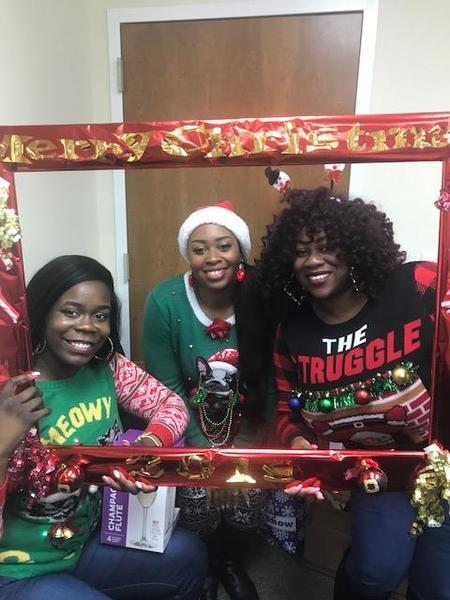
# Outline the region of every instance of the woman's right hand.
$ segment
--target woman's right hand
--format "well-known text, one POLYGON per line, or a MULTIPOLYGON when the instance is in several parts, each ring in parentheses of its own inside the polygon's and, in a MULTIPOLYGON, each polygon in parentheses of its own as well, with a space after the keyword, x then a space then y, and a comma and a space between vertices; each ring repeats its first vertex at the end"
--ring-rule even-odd
POLYGON ((33 385, 37 373, 29 373, 10 378, 0 392, 0 463, 7 462, 30 428, 35 423, 41 418, 52 412, 43 406, 41 391, 33 385))
MULTIPOLYGON (((320 481, 316 478, 309 478, 304 481, 300 481, 300 480, 292 482, 284 491, 290 495, 298 495, 302 497, 307 497, 314 498, 321 501, 325 498, 320 488, 320 481)), ((292 449, 307 450, 317 450, 319 445, 310 443, 307 439, 302 436, 298 436, 292 439, 291 446, 292 449)))

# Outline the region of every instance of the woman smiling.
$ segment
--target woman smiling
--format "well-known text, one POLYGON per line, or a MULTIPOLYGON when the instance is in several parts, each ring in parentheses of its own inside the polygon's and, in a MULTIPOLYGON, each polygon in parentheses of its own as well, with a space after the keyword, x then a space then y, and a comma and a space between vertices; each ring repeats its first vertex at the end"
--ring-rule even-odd
MULTIPOLYGON (((274 356, 278 394, 277 435, 284 446, 301 449, 329 448, 370 449, 421 448, 427 442, 430 423, 430 389, 436 273, 435 264, 420 262, 405 263, 405 254, 394 240, 393 225, 383 212, 367 201, 336 198, 325 187, 312 190, 291 190, 285 195, 286 206, 275 219, 265 238, 259 275, 268 296, 281 307, 274 356)), ((408 493, 383 491, 387 481, 381 472, 374 472, 374 488, 356 489, 351 493, 352 543, 337 571, 334 600, 387 600, 406 574, 409 579, 408 600, 444 599, 449 597, 450 575, 448 564, 450 549, 450 529, 448 517, 440 529, 428 529, 416 540, 411 539, 409 532, 416 515, 408 493)), ((300 483, 287 492, 324 499, 320 487, 305 487, 300 483)))
MULTIPOLYGON (((28 431, 33 424, 37 425, 40 442, 55 444, 108 445, 113 443, 123 431, 118 406, 146 421, 147 427, 140 440, 141 444, 152 446, 169 446, 182 435, 187 422, 187 412, 180 397, 119 353, 119 309, 111 273, 96 261, 88 257, 69 255, 54 259, 34 275, 27 288, 35 373, 13 377, 0 392, 0 505, 3 509, 4 529, 0 542, 0 600, 24 597, 33 600, 52 598, 99 600, 109 598, 178 598, 196 600, 204 577, 204 549, 196 536, 181 529, 176 530, 163 555, 100 544, 96 530, 101 506, 101 493, 84 485, 74 469, 61 473, 41 455, 35 430, 28 431)), ((133 493, 155 491, 149 480, 128 478, 125 473, 116 468, 113 473, 103 476, 104 482, 116 489, 133 493)))
MULTIPOLYGON (((191 418, 186 434, 186 445, 194 447, 227 446, 251 447, 258 444, 255 413, 263 411, 264 395, 258 394, 255 403, 250 402, 246 378, 240 368, 238 339, 245 323, 239 321, 239 302, 248 282, 247 272, 250 249, 250 237, 247 225, 234 211, 230 201, 201 208, 191 213, 180 227, 178 241, 180 253, 190 265, 188 271, 158 285, 149 295, 146 307, 144 329, 144 352, 147 370, 183 398, 190 411, 191 418)), ((239 562, 243 554, 246 530, 254 529, 259 523, 266 497, 261 490, 252 489, 234 496, 231 503, 223 497, 208 499, 206 490, 201 488, 184 488, 179 490, 182 523, 202 536, 209 545, 209 573, 202 596, 202 600, 216 600, 220 580, 232 600, 256 600, 258 596, 254 585, 239 562)))

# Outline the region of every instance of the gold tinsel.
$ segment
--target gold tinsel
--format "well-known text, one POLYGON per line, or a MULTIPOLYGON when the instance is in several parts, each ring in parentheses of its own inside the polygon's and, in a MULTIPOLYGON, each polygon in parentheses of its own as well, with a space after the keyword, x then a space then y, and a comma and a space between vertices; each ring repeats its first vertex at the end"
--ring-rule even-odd
POLYGON ((434 443, 424 449, 429 463, 419 470, 415 476, 414 485, 414 490, 411 501, 412 505, 417 508, 417 516, 410 529, 410 533, 413 537, 420 535, 423 531, 425 526, 432 527, 440 527, 443 523, 445 519, 445 513, 448 508, 443 506, 445 501, 448 506, 450 499, 450 455, 448 451, 441 448, 439 445, 434 443))
POLYGON ((17 242, 20 238, 20 230, 18 216, 14 209, 8 207, 7 201, 9 197, 8 182, 0 177, 0 250, 10 250, 15 242, 17 242))

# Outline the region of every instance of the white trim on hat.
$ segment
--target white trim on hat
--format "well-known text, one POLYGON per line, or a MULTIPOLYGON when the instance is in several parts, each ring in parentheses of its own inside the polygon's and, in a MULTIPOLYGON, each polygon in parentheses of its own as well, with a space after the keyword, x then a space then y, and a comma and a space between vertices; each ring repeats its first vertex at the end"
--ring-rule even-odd
POLYGON ((233 364, 222 361, 213 361, 209 362, 208 360, 208 365, 209 365, 211 369, 223 369, 226 373, 233 374, 237 372, 237 369, 233 364))
POLYGON ((226 228, 235 235, 239 243, 244 259, 248 259, 251 251, 251 244, 249 228, 243 219, 231 210, 222 207, 218 206, 210 206, 197 210, 190 214, 181 226, 178 235, 178 242, 181 255, 188 261, 188 251, 187 253, 189 239, 193 231, 198 227, 205 224, 215 224, 220 225, 226 228))

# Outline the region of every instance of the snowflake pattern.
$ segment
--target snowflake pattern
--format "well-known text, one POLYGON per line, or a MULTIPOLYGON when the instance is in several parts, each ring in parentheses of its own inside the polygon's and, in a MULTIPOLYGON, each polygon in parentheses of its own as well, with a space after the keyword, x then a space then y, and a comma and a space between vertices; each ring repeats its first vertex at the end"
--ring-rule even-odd
POLYGON ((303 545, 305 513, 304 501, 287 495, 283 490, 274 490, 270 495, 264 514, 264 521, 261 532, 269 544, 289 553, 294 554, 300 551, 303 545))

